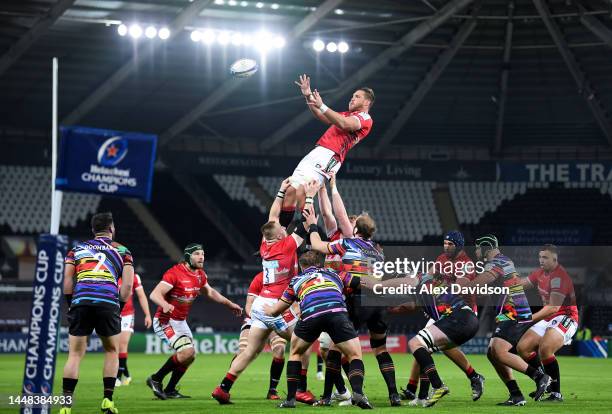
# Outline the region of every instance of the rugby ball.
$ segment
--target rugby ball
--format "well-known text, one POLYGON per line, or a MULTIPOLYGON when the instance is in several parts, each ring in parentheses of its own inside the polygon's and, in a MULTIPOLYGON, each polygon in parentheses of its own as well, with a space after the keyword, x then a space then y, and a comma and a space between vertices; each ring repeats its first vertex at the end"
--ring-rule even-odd
POLYGON ((254 59, 244 58, 233 63, 230 67, 230 72, 234 77, 239 78, 246 78, 251 76, 257 72, 258 66, 257 62, 254 59))

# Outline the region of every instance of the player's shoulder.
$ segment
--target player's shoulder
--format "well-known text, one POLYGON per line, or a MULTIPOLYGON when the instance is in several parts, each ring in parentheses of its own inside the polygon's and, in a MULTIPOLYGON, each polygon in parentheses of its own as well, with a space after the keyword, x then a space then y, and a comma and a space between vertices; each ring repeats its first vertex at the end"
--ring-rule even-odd
POLYGON ((455 260, 457 262, 468 263, 472 263, 473 261, 469 255, 464 251, 462 250, 457 256, 455 260))
POLYGON ((366 121, 371 120, 373 120, 372 119, 371 115, 367 112, 363 111, 354 111, 349 113, 352 116, 357 116, 361 118, 366 121))
POLYGON ((565 279, 569 279, 570 277, 566 270, 562 265, 558 265, 551 273, 551 278, 555 277, 559 277, 565 279))

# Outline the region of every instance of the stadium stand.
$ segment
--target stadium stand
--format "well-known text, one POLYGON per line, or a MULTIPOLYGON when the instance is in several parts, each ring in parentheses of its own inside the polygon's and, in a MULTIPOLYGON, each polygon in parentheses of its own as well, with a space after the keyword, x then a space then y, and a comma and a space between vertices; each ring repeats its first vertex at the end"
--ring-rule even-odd
POLYGON ((243 201, 247 203, 248 206, 258 209, 262 214, 266 214, 268 208, 260 202, 257 198, 246 186, 246 177, 237 175, 213 175, 215 180, 229 196, 233 200, 243 201))
MULTIPOLYGON (((0 225, 7 225, 12 233, 19 234, 33 234, 48 231, 50 221, 51 191, 49 185, 51 178, 51 169, 46 167, 14 166, 0 166, 0 225)), ((91 214, 97 211, 102 197, 97 195, 74 193, 66 193, 63 197, 63 202, 61 220, 61 225, 67 228, 76 227, 79 221, 87 220, 91 214)))

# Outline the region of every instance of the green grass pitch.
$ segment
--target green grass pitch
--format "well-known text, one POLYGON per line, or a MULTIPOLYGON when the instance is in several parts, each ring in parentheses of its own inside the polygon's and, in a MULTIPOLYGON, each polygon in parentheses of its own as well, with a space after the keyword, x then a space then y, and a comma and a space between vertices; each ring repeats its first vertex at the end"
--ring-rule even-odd
MULTIPOLYGON (((474 367, 486 377, 485 392, 480 401, 471 402, 469 384, 463 373, 442 355, 434 356, 440 373, 452 392, 434 407, 427 409, 404 406, 393 408, 388 405, 386 389, 373 355, 365 355, 366 372, 365 391, 377 410, 390 411, 416 411, 429 410, 441 413, 490 413, 519 411, 523 413, 577 413, 581 412, 612 413, 612 360, 565 357, 560 358, 562 389, 566 401, 562 404, 538 403, 529 400, 525 407, 495 407, 496 403, 506 398, 507 392, 485 357, 481 355, 468 356, 474 367)), ((114 400, 121 414, 152 413, 268 413, 276 411, 275 402, 265 400, 269 377, 268 372, 271 358, 269 354, 262 354, 237 381, 232 390, 234 405, 220 406, 209 395, 224 376, 232 355, 199 355, 181 382, 181 392, 194 397, 188 400, 159 401, 154 399, 144 380, 162 364, 166 357, 162 355, 147 355, 130 353, 128 362, 133 381, 131 386, 116 388, 114 400)), ((88 354, 81 365, 81 374, 75 395, 74 414, 99 412, 102 391, 101 376, 102 354, 88 354)), ((8 395, 16 395, 20 389, 25 359, 22 355, 0 355, 0 395, 4 401, 0 401, 0 413, 17 413, 17 408, 7 406, 8 395)), ((394 354, 398 385, 405 386, 413 356, 407 354, 394 354)), ((313 355, 309 371, 309 388, 317 395, 322 392, 323 382, 316 380, 316 360, 313 355)), ((305 413, 323 411, 331 413, 353 411, 361 411, 355 407, 318 408, 299 405, 296 411, 305 413)), ((55 395, 61 392, 62 369, 66 357, 61 354, 58 359, 55 384, 55 395)), ((518 375, 519 383, 525 395, 533 389, 533 383, 523 375, 518 375)), ((284 374, 279 389, 282 394, 286 389, 284 374)))

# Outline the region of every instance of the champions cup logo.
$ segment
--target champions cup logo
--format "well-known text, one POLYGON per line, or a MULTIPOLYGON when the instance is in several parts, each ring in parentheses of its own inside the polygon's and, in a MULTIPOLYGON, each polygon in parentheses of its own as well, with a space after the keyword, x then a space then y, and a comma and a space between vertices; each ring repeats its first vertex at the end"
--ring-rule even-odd
POLYGON ((115 136, 106 140, 99 148, 97 156, 97 160, 100 165, 107 167, 113 167, 120 163, 124 159, 128 152, 128 141, 126 138, 119 136, 115 136))

